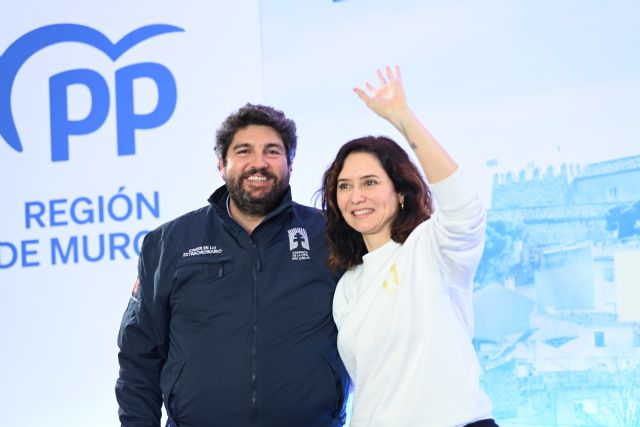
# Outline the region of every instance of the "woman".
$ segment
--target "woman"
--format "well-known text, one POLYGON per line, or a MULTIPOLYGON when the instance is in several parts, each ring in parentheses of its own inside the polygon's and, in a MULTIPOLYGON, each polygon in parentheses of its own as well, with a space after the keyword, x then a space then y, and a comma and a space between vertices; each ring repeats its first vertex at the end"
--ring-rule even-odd
POLYGON ((484 209, 457 169, 456 163, 422 125, 406 103, 399 70, 387 67, 385 76, 378 70, 379 89, 366 83, 367 94, 363 89, 353 89, 369 108, 395 126, 405 137, 414 151, 430 185, 429 190, 416 167, 403 149, 390 139, 383 137, 365 137, 348 142, 339 151, 335 160, 324 175, 322 191, 323 207, 328 219, 327 234, 330 251, 329 263, 333 269, 347 270, 337 286, 333 304, 334 318, 339 330, 338 348, 355 386, 351 427, 450 426, 496 426, 491 417, 491 403, 480 387, 478 361, 471 342, 473 334, 472 280, 483 249, 486 222, 484 209), (438 204, 438 210, 432 210, 431 193, 438 204))

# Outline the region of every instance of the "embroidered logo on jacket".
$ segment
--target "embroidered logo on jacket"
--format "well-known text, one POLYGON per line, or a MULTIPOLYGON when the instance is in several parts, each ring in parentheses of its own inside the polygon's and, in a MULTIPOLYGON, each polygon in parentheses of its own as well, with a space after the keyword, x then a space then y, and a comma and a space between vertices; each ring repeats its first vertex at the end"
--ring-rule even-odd
POLYGON ((297 228, 293 228, 288 230, 289 242, 292 259, 294 261, 302 260, 306 260, 310 259, 309 250, 310 252, 310 247, 307 233, 304 228, 299 227, 297 228))
POLYGON ((222 253, 222 249, 215 246, 205 245, 192 248, 187 251, 183 253, 183 258, 201 255, 209 255, 220 254, 222 253))

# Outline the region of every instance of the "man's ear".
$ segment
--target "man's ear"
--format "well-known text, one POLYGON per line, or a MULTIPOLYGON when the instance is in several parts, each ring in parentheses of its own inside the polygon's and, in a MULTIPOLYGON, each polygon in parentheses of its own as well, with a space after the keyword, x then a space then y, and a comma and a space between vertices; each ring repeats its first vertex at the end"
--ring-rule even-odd
POLYGON ((224 165, 221 159, 218 159, 218 169, 224 179, 225 170, 224 172, 224 165))

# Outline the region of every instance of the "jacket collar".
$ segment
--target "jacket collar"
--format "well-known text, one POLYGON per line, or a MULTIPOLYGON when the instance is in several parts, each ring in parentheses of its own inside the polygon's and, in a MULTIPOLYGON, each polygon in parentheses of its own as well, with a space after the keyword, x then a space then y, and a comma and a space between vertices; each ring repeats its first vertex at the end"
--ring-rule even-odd
MULTIPOLYGON (((229 193, 226 185, 222 185, 216 190, 211 195, 208 199, 208 201, 216 210, 218 214, 231 219, 227 207, 229 193)), ((289 186, 283 198, 277 207, 263 218, 262 222, 285 211, 291 207, 293 203, 291 191, 291 187, 289 186)))

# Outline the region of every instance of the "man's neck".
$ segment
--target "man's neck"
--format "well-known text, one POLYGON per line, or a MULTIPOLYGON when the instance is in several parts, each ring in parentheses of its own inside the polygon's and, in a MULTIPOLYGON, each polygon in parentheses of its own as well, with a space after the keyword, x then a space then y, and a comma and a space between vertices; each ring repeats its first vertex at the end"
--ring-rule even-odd
POLYGON ((232 218, 247 231, 250 236, 254 229, 261 223, 265 216, 255 216, 246 214, 239 210, 230 197, 228 197, 227 202, 227 211, 231 218, 232 218))

